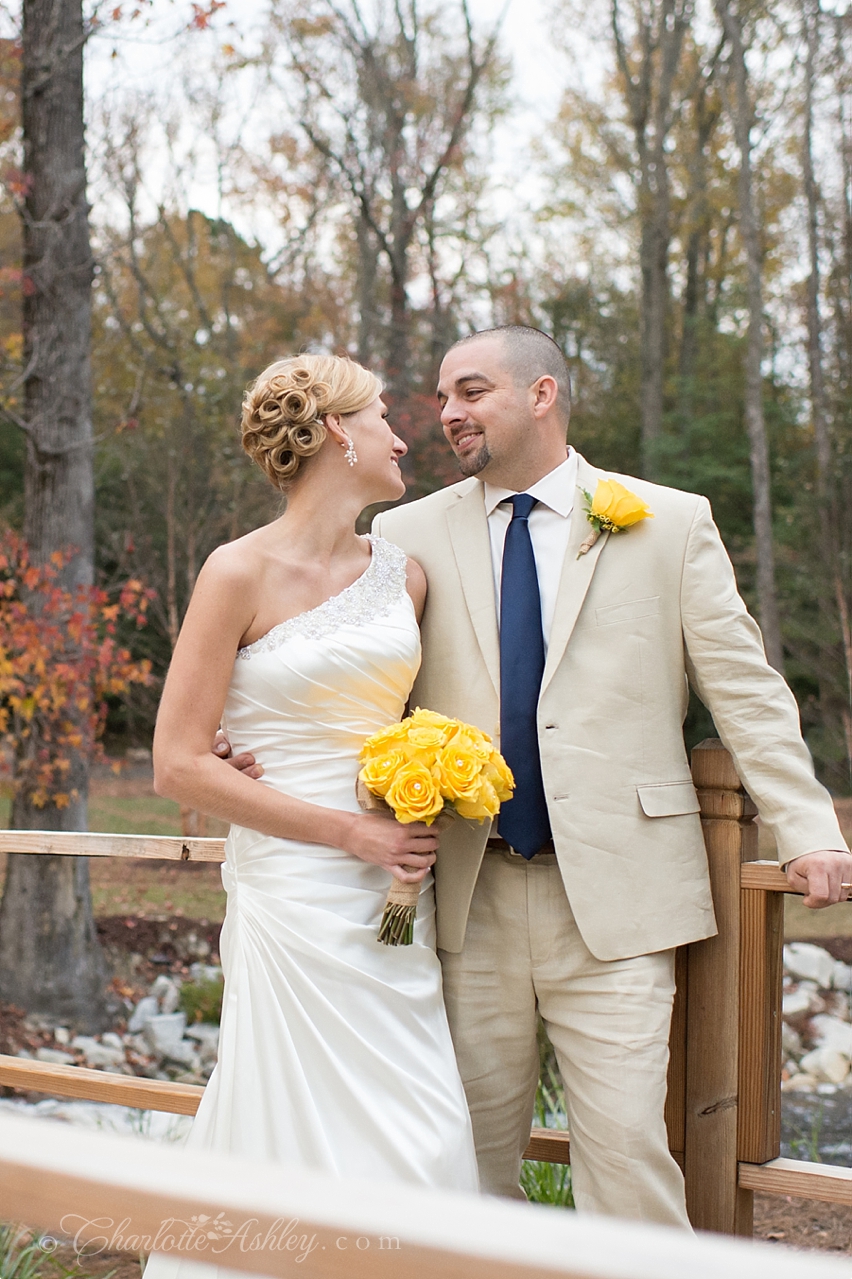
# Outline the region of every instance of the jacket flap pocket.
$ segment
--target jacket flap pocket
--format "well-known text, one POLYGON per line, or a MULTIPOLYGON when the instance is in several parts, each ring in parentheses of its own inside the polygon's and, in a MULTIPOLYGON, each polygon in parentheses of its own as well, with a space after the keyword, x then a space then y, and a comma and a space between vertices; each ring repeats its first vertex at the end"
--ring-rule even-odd
POLYGON ((637 793, 642 810, 647 817, 659 817, 691 814, 700 812, 700 807, 695 789, 691 781, 684 781, 637 786, 637 793))
POLYGON ((639 599, 626 601, 622 603, 596 608, 596 622, 598 626, 603 626, 640 619, 646 617, 657 615, 659 612, 660 596, 639 599))

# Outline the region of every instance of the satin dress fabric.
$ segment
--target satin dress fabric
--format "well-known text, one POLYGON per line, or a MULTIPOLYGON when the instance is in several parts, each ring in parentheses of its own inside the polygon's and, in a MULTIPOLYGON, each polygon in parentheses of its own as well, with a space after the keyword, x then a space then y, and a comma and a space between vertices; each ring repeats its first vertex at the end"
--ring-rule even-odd
MULTIPOLYGON (((422 883, 412 946, 386 947, 376 940, 390 873, 333 847, 277 838, 232 825, 222 872, 228 903, 220 944, 225 986, 218 1061, 204 1093, 187 1145, 319 1170, 340 1177, 373 1179, 470 1192, 479 1189, 471 1126, 445 1014, 436 940, 432 873, 422 883)), ((250 750, 265 770, 260 784, 318 805, 357 812, 355 789, 360 748, 369 735, 401 718, 420 660, 419 630, 405 583, 405 554, 381 538, 372 538, 372 559, 367 571, 340 595, 277 628, 237 655, 222 724, 235 753, 250 750)), ((146 1269, 146 1279, 198 1276, 199 1265, 154 1253, 146 1269)), ((204 1265, 211 1276, 225 1268, 204 1265)))

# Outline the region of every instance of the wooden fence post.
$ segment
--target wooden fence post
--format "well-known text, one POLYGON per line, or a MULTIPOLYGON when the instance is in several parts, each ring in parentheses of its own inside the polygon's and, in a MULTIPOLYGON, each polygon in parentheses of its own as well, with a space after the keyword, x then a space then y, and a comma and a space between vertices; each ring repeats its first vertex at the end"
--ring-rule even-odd
POLYGON ((780 1156, 781 1111, 781 1005, 782 1001, 784 894, 777 892, 745 888, 741 891, 740 937, 739 1094, 737 1154, 740 1161, 759 1165, 780 1156))
POLYGON ((752 1193, 738 1188, 738 1128, 740 1040, 740 960, 742 936, 740 865, 757 857, 757 831, 753 821, 756 809, 741 785, 729 753, 717 739, 708 739, 693 749, 692 776, 698 793, 719 935, 688 946, 687 969, 685 1077, 685 1175, 688 1212, 694 1228, 733 1234, 752 1234, 752 1193))

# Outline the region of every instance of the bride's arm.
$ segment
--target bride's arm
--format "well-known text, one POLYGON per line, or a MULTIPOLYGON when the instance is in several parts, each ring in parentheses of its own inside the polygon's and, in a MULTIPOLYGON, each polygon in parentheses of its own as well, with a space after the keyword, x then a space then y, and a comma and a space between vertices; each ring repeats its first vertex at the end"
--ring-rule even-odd
POLYGON ((208 560, 199 576, 171 662, 158 714, 153 751, 156 793, 266 835, 331 845, 386 868, 403 881, 418 881, 434 860, 437 838, 422 824, 404 826, 381 817, 326 808, 283 795, 236 770, 212 751, 239 643, 252 621, 252 579, 239 558, 223 547, 208 560), (418 868, 412 872, 402 869, 403 865, 418 868))
POLYGON ((418 562, 408 557, 406 567, 406 589, 412 601, 418 623, 420 623, 425 605, 427 590, 427 581, 424 571, 418 562))

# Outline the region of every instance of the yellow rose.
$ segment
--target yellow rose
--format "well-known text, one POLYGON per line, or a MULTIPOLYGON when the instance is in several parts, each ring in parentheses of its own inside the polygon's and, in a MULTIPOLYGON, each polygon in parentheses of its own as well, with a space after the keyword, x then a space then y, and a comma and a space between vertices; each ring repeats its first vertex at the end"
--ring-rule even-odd
POLYGON ((409 729, 409 720, 403 720, 384 729, 372 735, 365 741, 359 757, 363 760, 374 758, 383 754, 388 750, 400 746, 407 741, 409 729))
POLYGON ((618 482, 612 479, 599 480, 590 508, 590 516, 601 521, 603 527, 615 530, 625 529, 647 518, 653 518, 653 514, 645 502, 618 482))
POLYGON ((493 750, 484 771, 484 775, 492 784, 501 803, 511 799, 515 783, 511 770, 502 756, 498 751, 493 750))
POLYGON ((407 741, 414 747, 433 751, 440 749, 446 742, 446 731, 436 726, 424 725, 409 729, 407 741))
POLYGON ((463 750, 472 751, 481 763, 488 760, 493 749, 490 737, 471 725, 459 724, 458 728, 446 745, 457 747, 463 750))
POLYGON ((410 760, 399 769, 385 795, 386 801, 394 811, 398 821, 405 824, 423 820, 429 826, 443 807, 443 799, 429 769, 417 760, 410 760))
POLYGON ((479 796, 482 764, 471 742, 462 734, 456 734, 451 741, 436 757, 433 774, 443 795, 450 800, 464 798, 472 801, 479 796))
POLYGON ((479 794, 474 800, 460 799, 454 802, 454 807, 459 816, 470 819, 477 819, 481 821, 487 818, 493 818, 499 811, 500 803, 495 789, 487 779, 483 777, 480 782, 479 794))
POLYGON ((428 727, 437 729, 448 734, 455 730, 459 725, 460 721, 427 709, 417 707, 409 717, 412 727, 428 727))
POLYGON ((395 749, 369 759, 361 770, 359 776, 369 791, 376 795, 385 796, 397 772, 407 761, 407 754, 402 749, 395 749))

